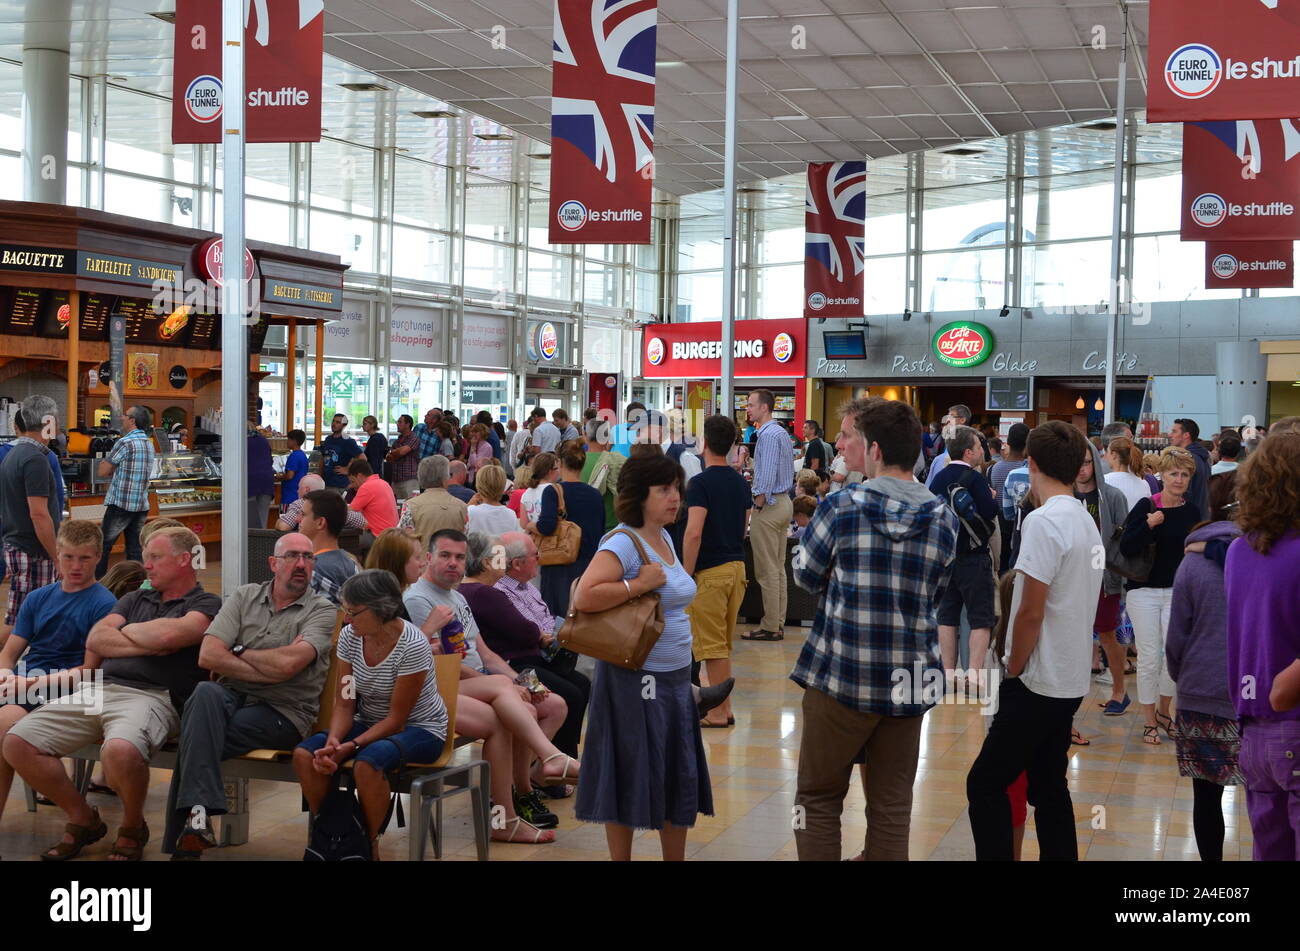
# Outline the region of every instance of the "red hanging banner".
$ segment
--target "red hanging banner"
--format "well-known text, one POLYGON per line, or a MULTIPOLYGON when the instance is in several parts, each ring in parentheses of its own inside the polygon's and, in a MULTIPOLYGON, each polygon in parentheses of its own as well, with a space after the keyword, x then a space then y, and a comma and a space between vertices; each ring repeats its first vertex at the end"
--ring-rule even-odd
POLYGON ((865 257, 866 161, 813 163, 808 166, 805 217, 805 317, 854 317, 863 315, 865 257))
POLYGON ((1157 122, 1252 118, 1282 118, 1294 116, 1300 95, 1300 5, 1293 0, 1151 0, 1149 17, 1147 121, 1157 122))
MULTIPOLYGON (((643 330, 642 378, 659 378, 708 379, 717 377, 721 371, 722 334, 720 321, 649 324, 643 330)), ((771 377, 804 377, 806 372, 807 321, 803 319, 754 319, 734 321, 734 375, 738 378, 771 377)))
POLYGON ((1300 130, 1295 119, 1268 119, 1185 124, 1183 134, 1181 238, 1185 240, 1248 240, 1300 238, 1300 130))
POLYGON ((1206 289, 1289 288, 1294 286, 1294 241, 1206 242, 1206 289))
POLYGON ((554 27, 551 172, 549 241, 553 244, 649 244, 651 239, 651 202, 653 178, 653 137, 657 3, 653 0, 556 0, 554 27))
MULTIPOLYGON (((289 142, 319 142, 321 135, 321 108, 323 57, 323 0, 245 0, 245 41, 246 141, 252 143, 289 142)), ((224 93, 222 81, 222 0, 177 0, 175 19, 172 140, 174 144, 215 144, 221 142, 224 93)))

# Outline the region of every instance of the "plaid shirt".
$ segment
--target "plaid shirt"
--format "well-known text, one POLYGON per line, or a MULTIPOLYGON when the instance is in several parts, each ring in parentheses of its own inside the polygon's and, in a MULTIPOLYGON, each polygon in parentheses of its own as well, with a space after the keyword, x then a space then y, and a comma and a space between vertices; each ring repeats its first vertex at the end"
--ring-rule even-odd
POLYGON ((507 575, 497 581, 493 587, 505 594, 524 618, 535 623, 541 633, 550 634, 555 631, 555 619, 544 602, 539 590, 529 583, 519 581, 507 575))
POLYGON ((419 441, 419 459, 439 453, 441 448, 442 438, 435 429, 430 429, 424 422, 414 425, 412 433, 419 441))
POLYGON ((781 424, 774 420, 770 420, 758 430, 754 455, 752 493, 754 497, 765 496, 767 504, 773 502, 777 496, 788 493, 793 486, 794 478, 792 449, 789 435, 781 424))
POLYGON ((959 521, 946 505, 934 496, 921 503, 888 493, 884 484, 906 485, 898 480, 884 479, 847 487, 823 499, 809 522, 794 557, 794 583, 820 598, 813 626, 790 677, 803 687, 816 689, 859 711, 899 717, 922 715, 939 700, 926 684, 942 686, 936 612, 954 562, 959 521))
MULTIPOLYGON (((300 498, 293 502, 279 515, 279 519, 289 525, 289 531, 296 531, 302 519, 303 505, 304 499, 300 498)), ((345 529, 354 529, 360 532, 368 531, 368 524, 364 516, 359 512, 348 507, 345 522, 345 529)))
POLYGON ((393 482, 416 480, 418 464, 422 457, 422 448, 419 442, 419 438, 413 431, 399 437, 391 448, 398 449, 410 446, 412 450, 393 461, 393 482))
POLYGON ((152 471, 155 455, 152 441, 143 430, 136 429, 125 435, 115 443, 107 459, 116 466, 105 500, 105 505, 114 505, 126 511, 135 512, 148 510, 148 486, 152 471))

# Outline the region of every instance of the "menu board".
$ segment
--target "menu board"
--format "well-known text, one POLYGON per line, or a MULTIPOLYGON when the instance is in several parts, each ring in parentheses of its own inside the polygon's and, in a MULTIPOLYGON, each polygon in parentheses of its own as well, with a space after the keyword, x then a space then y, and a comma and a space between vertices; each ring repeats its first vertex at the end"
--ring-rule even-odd
POLYGON ((5 332, 24 334, 33 334, 40 314, 41 306, 45 292, 41 290, 18 288, 13 291, 12 297, 6 304, 4 319, 0 328, 5 332))
POLYGON ((263 348, 269 327, 266 317, 260 317, 255 325, 249 326, 248 337, 248 352, 250 356, 260 354, 263 348))
POLYGON ((114 298, 102 295, 83 293, 80 298, 80 316, 79 335, 82 340, 102 342, 107 340, 107 319, 113 308, 114 298))
POLYGON ((126 326, 125 339, 131 343, 156 343, 158 339, 158 327, 163 319, 154 313, 150 301, 132 298, 118 298, 115 310, 126 318, 126 326))
POLYGON ((37 336, 67 339, 71 313, 70 310, 69 293, 65 291, 46 290, 44 294, 37 329, 37 336))
POLYGON ((199 313, 191 316, 190 335, 187 342, 187 346, 198 349, 217 349, 217 335, 219 324, 219 315, 199 313))

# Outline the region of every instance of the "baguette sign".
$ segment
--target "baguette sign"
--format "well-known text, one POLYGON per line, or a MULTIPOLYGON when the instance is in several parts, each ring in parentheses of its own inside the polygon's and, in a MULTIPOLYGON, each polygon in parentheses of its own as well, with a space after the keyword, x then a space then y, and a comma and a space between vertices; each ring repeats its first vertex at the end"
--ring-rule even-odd
POLYGON ((956 367, 968 367, 980 364, 992 355, 994 344, 993 332, 983 324, 967 321, 958 321, 941 326, 933 337, 932 348, 937 358, 943 363, 956 367))

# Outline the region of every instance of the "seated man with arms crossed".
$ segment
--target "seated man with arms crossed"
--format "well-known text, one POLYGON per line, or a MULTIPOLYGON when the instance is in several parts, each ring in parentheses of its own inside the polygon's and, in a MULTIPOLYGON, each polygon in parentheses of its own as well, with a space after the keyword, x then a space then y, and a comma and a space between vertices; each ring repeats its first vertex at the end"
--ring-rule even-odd
MULTIPOLYGON (((326 488, 322 477, 314 473, 306 474, 299 484, 299 497, 284 510, 279 517, 275 526, 277 530, 286 532, 297 531, 303 515, 304 500, 308 494, 326 488)), ((345 502, 345 523, 340 532, 345 529, 353 529, 360 533, 368 530, 368 524, 363 513, 348 508, 345 502)))
MULTIPOLYGON (((101 528, 89 520, 71 519, 61 524, 56 541, 57 564, 61 580, 31 592, 20 607, 13 632, 0 651, 0 743, 13 725, 49 699, 68 694, 80 683, 84 674, 98 667, 101 660, 85 648, 86 636, 93 625, 110 612, 116 602, 109 590, 95 581, 94 572, 103 544, 101 528), (16 674, 21 659, 24 670, 16 674)), ((0 756, 0 818, 4 811, 13 776, 12 767, 0 756)))
POLYGON ((204 849, 217 845, 207 817, 227 812, 220 763, 255 749, 290 750, 310 732, 319 711, 319 700, 328 670, 336 615, 335 606, 308 587, 316 558, 309 537, 292 532, 280 538, 270 559, 272 581, 241 586, 224 604, 201 642, 199 664, 220 678, 199 683, 183 709, 179 755, 169 794, 169 829, 164 843, 176 842, 172 860, 198 860, 204 849))
POLYGON ((63 839, 40 855, 46 861, 70 860, 107 834, 107 826, 70 780, 60 760, 87 745, 100 742, 105 781, 120 797, 124 816, 109 858, 138 862, 150 835, 142 813, 149 785, 149 761, 160 747, 180 731, 179 709, 205 674, 198 666, 199 644, 222 603, 199 585, 192 558, 200 543, 197 535, 185 528, 168 528, 155 532, 144 546, 144 566, 152 587, 127 594, 89 633, 86 648, 102 658, 104 687, 87 683, 75 694, 46 704, 13 727, 4 742, 3 755, 20 777, 63 809, 69 819, 63 839))

